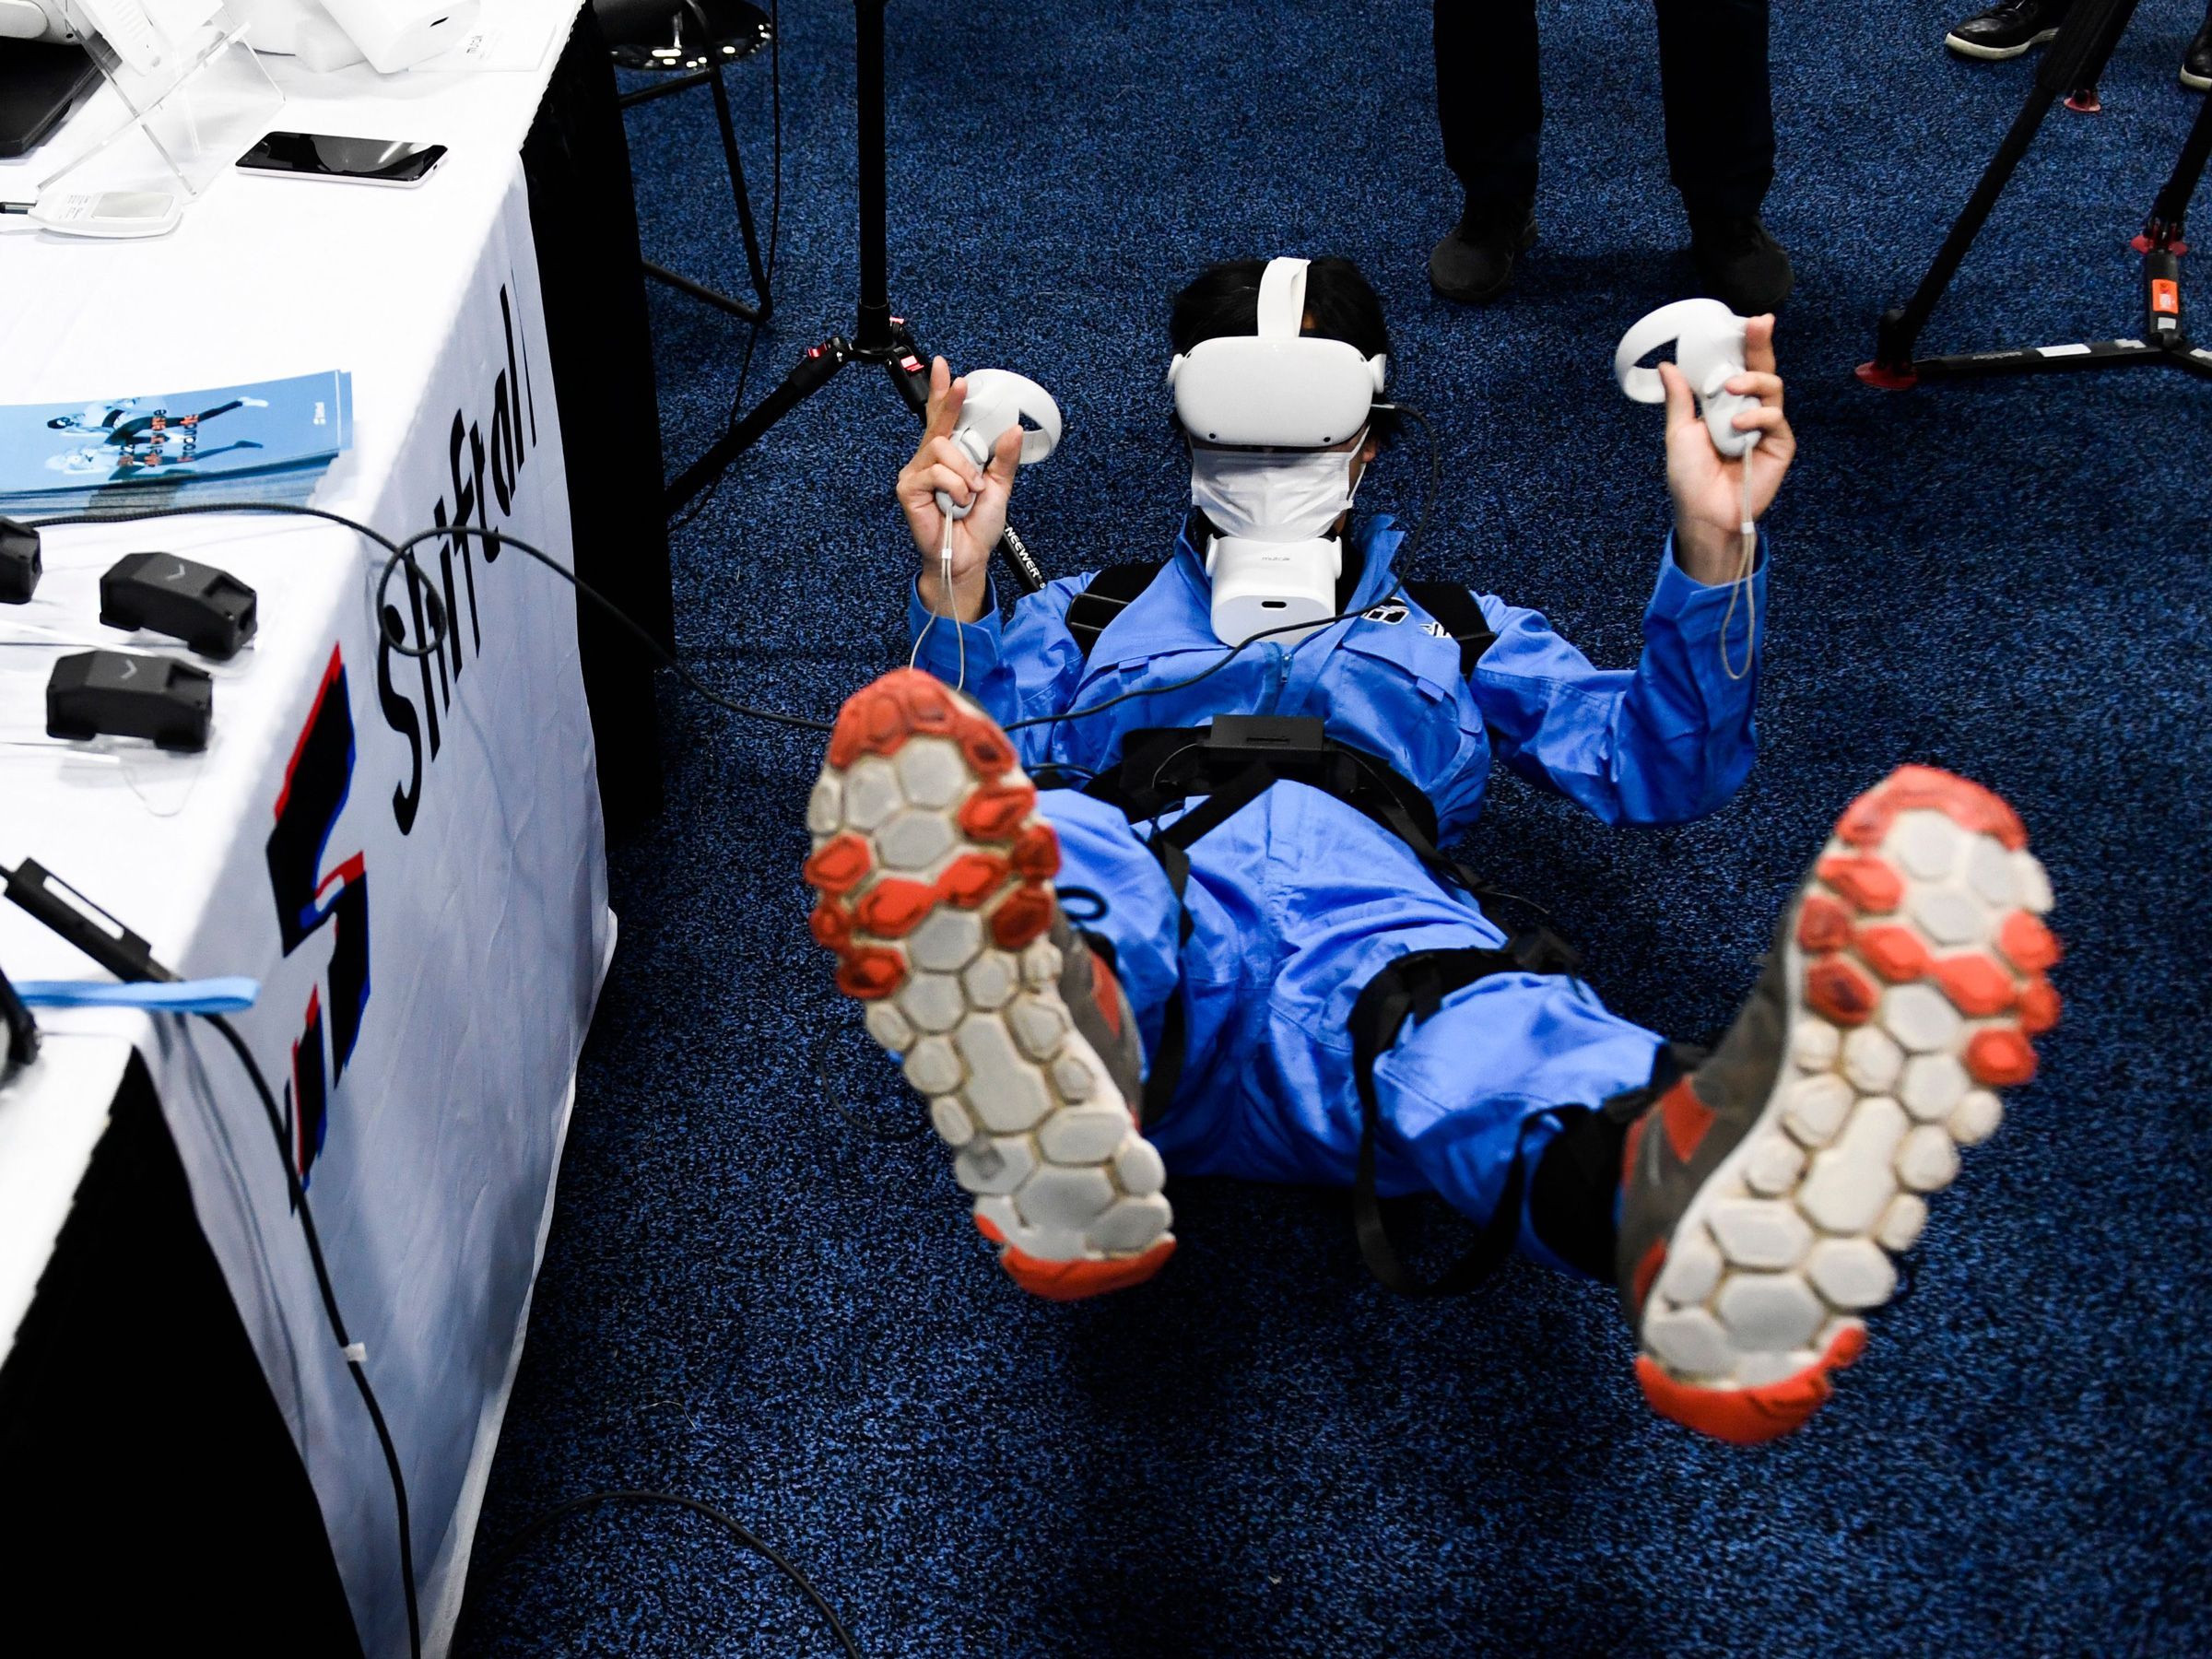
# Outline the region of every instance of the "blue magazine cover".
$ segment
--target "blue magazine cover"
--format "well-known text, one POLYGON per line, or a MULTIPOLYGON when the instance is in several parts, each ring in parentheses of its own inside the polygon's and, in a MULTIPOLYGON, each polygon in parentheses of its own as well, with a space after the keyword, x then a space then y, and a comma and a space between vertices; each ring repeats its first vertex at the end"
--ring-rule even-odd
POLYGON ((266 382, 165 394, 108 397, 70 404, 0 406, 0 498, 89 492, 119 485, 174 485, 276 469, 309 468, 318 472, 350 444, 350 374, 335 370, 266 382))

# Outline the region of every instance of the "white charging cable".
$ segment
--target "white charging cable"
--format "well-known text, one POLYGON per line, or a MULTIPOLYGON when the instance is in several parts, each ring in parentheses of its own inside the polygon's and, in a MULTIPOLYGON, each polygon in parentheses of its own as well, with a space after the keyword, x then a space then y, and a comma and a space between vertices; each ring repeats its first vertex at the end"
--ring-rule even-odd
POLYGON ((1751 671, 1756 646, 1757 629, 1756 595, 1752 585, 1757 547, 1757 528, 1752 513, 1752 484, 1751 463, 1758 447, 1757 441, 1741 458, 1741 558, 1720 633, 1720 653, 1724 670, 1732 680, 1743 680, 1751 671), (1747 606, 1747 647, 1742 667, 1738 669, 1731 659, 1727 636, 1740 596, 1747 606))

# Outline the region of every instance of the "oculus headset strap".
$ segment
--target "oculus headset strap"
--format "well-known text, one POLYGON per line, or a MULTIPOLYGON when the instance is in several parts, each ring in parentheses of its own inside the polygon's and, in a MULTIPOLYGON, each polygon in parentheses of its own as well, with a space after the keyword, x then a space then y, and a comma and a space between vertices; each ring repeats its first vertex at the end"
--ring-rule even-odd
POLYGON ((1256 336, 1262 339, 1290 340, 1302 335, 1308 259, 1278 256, 1270 260, 1263 273, 1257 302, 1256 336))

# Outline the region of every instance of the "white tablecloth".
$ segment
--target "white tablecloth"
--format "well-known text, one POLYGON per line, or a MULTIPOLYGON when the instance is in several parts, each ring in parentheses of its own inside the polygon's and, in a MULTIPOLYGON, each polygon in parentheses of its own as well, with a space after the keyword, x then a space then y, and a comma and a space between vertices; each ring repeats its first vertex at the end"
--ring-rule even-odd
MULTIPOLYGON (((449 1640, 483 1481, 521 1343, 582 1038, 612 943, 593 756, 569 589, 511 549, 426 545, 425 565, 454 595, 451 651, 419 663, 379 650, 372 550, 346 530, 293 520, 229 517, 49 533, 46 578, 31 606, 0 608, 0 861, 34 857, 118 914, 181 972, 258 977, 264 994, 237 1022, 286 1104, 338 1296, 405 1461, 429 1651, 449 1640), (65 747, 42 736, 42 685, 62 638, 182 653, 173 643, 98 627, 98 574, 124 552, 172 549, 226 568, 259 590, 259 640, 216 674, 215 739, 203 756, 168 756, 122 740, 65 747), (320 1083, 326 1104, 318 1147, 312 1106, 320 1083), (280 906, 300 919, 288 954, 280 906)), ((276 59, 286 127, 443 141, 453 153, 420 189, 388 189, 231 174, 162 240, 113 243, 0 237, 0 402, 87 401, 347 369, 354 374, 355 441, 314 499, 394 533, 468 517, 570 556, 565 474, 519 152, 577 0, 521 0, 493 16, 545 40, 535 70, 312 77, 276 59)), ((46 1057, 0 1092, 0 1358, 30 1300, 133 1045, 146 1054, 190 1181, 195 1207, 312 1480, 367 1653, 406 1650, 392 1496, 370 1424, 329 1336, 264 1114, 233 1058, 204 1027, 128 1015, 46 1014, 46 1057)), ((97 971, 11 906, 0 906, 0 959, 13 978, 89 977, 97 971)), ((97 101, 45 152, 0 171, 2 194, 105 118, 97 101)))

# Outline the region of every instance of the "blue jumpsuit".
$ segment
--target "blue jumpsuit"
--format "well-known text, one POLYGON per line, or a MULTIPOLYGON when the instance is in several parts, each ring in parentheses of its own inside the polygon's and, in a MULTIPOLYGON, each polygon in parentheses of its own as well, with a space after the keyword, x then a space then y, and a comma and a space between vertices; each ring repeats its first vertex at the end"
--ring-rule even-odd
MULTIPOLYGON (((1148 1133, 1173 1174, 1220 1173, 1269 1181, 1348 1185, 1361 1122, 1346 1021, 1361 989, 1394 958, 1415 950, 1500 946, 1504 935, 1465 893, 1441 885, 1395 835, 1324 793, 1280 782, 1191 845, 1186 904, 1194 927, 1179 951, 1177 904, 1164 871, 1118 809, 1066 788, 1041 792, 1040 808, 1061 838, 1064 884, 1096 889, 1109 908, 1086 928, 1107 937, 1151 1054, 1170 997, 1185 997, 1186 1057, 1173 1102, 1148 1133)), ((1384 608, 1401 534, 1387 516, 1361 517, 1347 527, 1347 564, 1361 563, 1350 609, 1375 612, 1321 630, 1292 648, 1265 640, 1197 685, 1012 735, 1025 767, 1053 762, 1099 772, 1114 763, 1126 731, 1200 724, 1223 712, 1321 716, 1330 735, 1386 759, 1431 800, 1446 846, 1479 816, 1494 759, 1612 823, 1660 824, 1700 817, 1728 801, 1754 759, 1756 669, 1738 681, 1723 672, 1719 641, 1730 594, 1685 576, 1667 547, 1644 621, 1644 649, 1634 671, 1596 669, 1535 612, 1477 596, 1496 641, 1465 679, 1456 643, 1405 596, 1384 608)), ((1583 983, 1566 977, 1505 972, 1460 989, 1377 1062, 1381 1194, 1432 1190, 1479 1223, 1492 1213, 1518 1148, 1532 1171, 1565 1105, 1592 1105, 1648 1080, 1660 1038, 1608 1012, 1583 983)), ((1104 629, 1086 663, 1064 618, 1088 576, 1062 579, 1019 602, 1005 624, 993 605, 964 634, 968 691, 1001 724, 1098 703, 1133 689, 1186 678, 1219 657, 1202 556, 1185 535, 1150 585, 1104 629)), ((924 641, 920 665, 951 684, 962 642, 942 618, 924 641)), ((1747 605, 1729 622, 1732 659, 1743 663, 1747 605)), ((918 637, 930 615, 910 590, 910 625, 918 637)), ((1521 1249, 1556 1264, 1523 1221, 1521 1249)), ((1763 546, 1752 595, 1765 617, 1763 546)))

